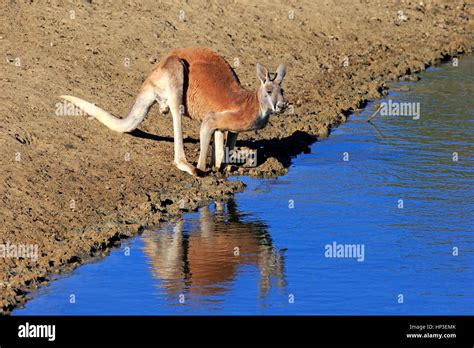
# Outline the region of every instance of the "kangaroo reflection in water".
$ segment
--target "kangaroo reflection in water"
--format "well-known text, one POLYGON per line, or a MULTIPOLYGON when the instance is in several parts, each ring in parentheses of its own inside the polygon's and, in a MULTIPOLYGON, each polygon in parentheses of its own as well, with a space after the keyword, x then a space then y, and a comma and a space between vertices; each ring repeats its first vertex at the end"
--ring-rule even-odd
POLYGON ((200 217, 185 224, 182 219, 159 231, 145 231, 143 235, 144 243, 144 250, 150 259, 153 276, 161 280, 160 285, 168 295, 188 294, 202 296, 218 295, 224 293, 238 274, 239 268, 245 265, 254 265, 258 267, 260 273, 259 290, 262 297, 266 295, 271 286, 275 285, 279 288, 285 288, 284 269, 284 258, 283 253, 273 247, 271 238, 264 223, 257 221, 240 221, 247 216, 238 211, 234 199, 225 203, 217 202, 214 214, 208 207, 200 208, 200 217))

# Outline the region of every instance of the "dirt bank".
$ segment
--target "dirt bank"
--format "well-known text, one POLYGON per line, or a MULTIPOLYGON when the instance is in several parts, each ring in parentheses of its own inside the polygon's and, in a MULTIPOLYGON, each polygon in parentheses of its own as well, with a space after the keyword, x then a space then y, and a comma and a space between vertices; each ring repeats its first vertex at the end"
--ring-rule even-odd
MULTIPOLYGON (((331 128, 345 121, 347 116, 384 92, 386 81, 398 79, 445 59, 471 50, 472 10, 464 1, 399 1, 283 1, 276 3, 268 1, 187 1, 179 5, 173 0, 119 1, 45 1, 9 0, 0 5, 1 88, 0 131, 1 167, 0 244, 13 246, 34 244, 38 246, 38 258, 0 257, 0 312, 7 313, 25 301, 26 293, 46 282, 50 274, 65 271, 82 263, 88 255, 104 252, 121 239, 136 234, 143 226, 156 224, 172 215, 193 209, 212 198, 220 199, 242 189, 242 183, 226 181, 219 173, 196 179, 179 171, 172 166, 173 145, 170 115, 162 116, 154 105, 147 119, 134 134, 118 134, 83 116, 57 116, 59 95, 70 94, 89 100, 116 114, 127 115, 142 82, 162 56, 173 48, 199 45, 214 48, 230 61, 244 86, 257 87, 255 68, 257 60, 274 70, 279 62, 287 62, 285 94, 290 106, 287 113, 272 118, 266 129, 241 136, 238 145, 257 149, 258 166, 248 174, 257 176, 279 175, 285 172, 293 156, 306 150, 317 138, 326 136, 331 128)), ((198 124, 187 119, 184 124, 188 158, 195 163, 198 153, 198 124)))

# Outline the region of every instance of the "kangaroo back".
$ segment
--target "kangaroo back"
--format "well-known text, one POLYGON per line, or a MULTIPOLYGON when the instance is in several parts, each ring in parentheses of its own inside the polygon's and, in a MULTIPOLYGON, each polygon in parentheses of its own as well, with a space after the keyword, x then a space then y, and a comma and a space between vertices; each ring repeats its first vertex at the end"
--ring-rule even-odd
POLYGON ((185 100, 188 113, 190 117, 201 120, 210 112, 221 112, 226 110, 239 109, 242 105, 243 100, 247 97, 248 93, 241 85, 239 80, 230 66, 221 56, 211 50, 206 48, 195 47, 177 50, 174 50, 171 54, 178 56, 183 61, 187 68, 187 86, 185 86, 185 100))

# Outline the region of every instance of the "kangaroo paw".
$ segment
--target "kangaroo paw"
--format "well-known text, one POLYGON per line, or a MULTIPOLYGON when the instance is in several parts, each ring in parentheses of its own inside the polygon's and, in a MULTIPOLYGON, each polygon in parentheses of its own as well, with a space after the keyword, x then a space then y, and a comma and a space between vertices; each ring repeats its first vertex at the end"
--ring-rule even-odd
POLYGON ((185 161, 175 161, 174 163, 177 168, 194 176, 198 176, 198 169, 187 162, 185 161))

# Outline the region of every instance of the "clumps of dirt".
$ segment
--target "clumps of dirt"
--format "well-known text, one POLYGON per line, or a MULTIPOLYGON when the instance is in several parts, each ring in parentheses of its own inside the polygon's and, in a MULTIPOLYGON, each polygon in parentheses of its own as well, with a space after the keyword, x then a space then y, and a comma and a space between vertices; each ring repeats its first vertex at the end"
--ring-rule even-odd
POLYGON ((265 162, 256 168, 253 168, 248 171, 248 175, 252 177, 257 177, 268 178, 280 176, 286 174, 288 171, 280 161, 272 157, 270 157, 265 160, 265 162))
MULTIPOLYGON (((83 115, 65 115, 58 95, 71 94, 88 100, 115 114, 127 115, 143 81, 160 59, 173 49, 198 45, 213 48, 227 59, 246 88, 258 87, 254 64, 260 62, 272 70, 281 62, 288 64, 284 87, 288 108, 284 114, 272 116, 267 128, 238 136, 237 148, 256 151, 256 164, 230 167, 230 174, 268 177, 285 174, 294 156, 310 150, 310 145, 323 137, 371 100, 386 92, 386 80, 418 79, 415 74, 432 65, 472 50, 472 5, 465 1, 434 0, 430 1, 349 1, 333 3, 324 1, 272 2, 233 2, 211 3, 201 0, 178 4, 171 0, 130 0, 125 4, 113 0, 68 1, 51 0, 46 7, 41 1, 4 1, 0 5, 1 78, 0 171, 0 244, 35 245, 38 249, 38 258, 0 257, 0 312, 7 313, 24 301, 29 291, 47 283, 53 274, 67 271, 85 262, 91 255, 106 254, 110 247, 150 226, 197 207, 212 199, 222 199, 244 188, 242 183, 226 180, 226 175, 210 172, 203 178, 194 178, 173 167, 173 133, 170 118, 153 107, 138 131, 128 134, 115 133, 83 115)), ((184 119, 185 150, 189 160, 196 164, 199 151, 199 123, 184 119)))

